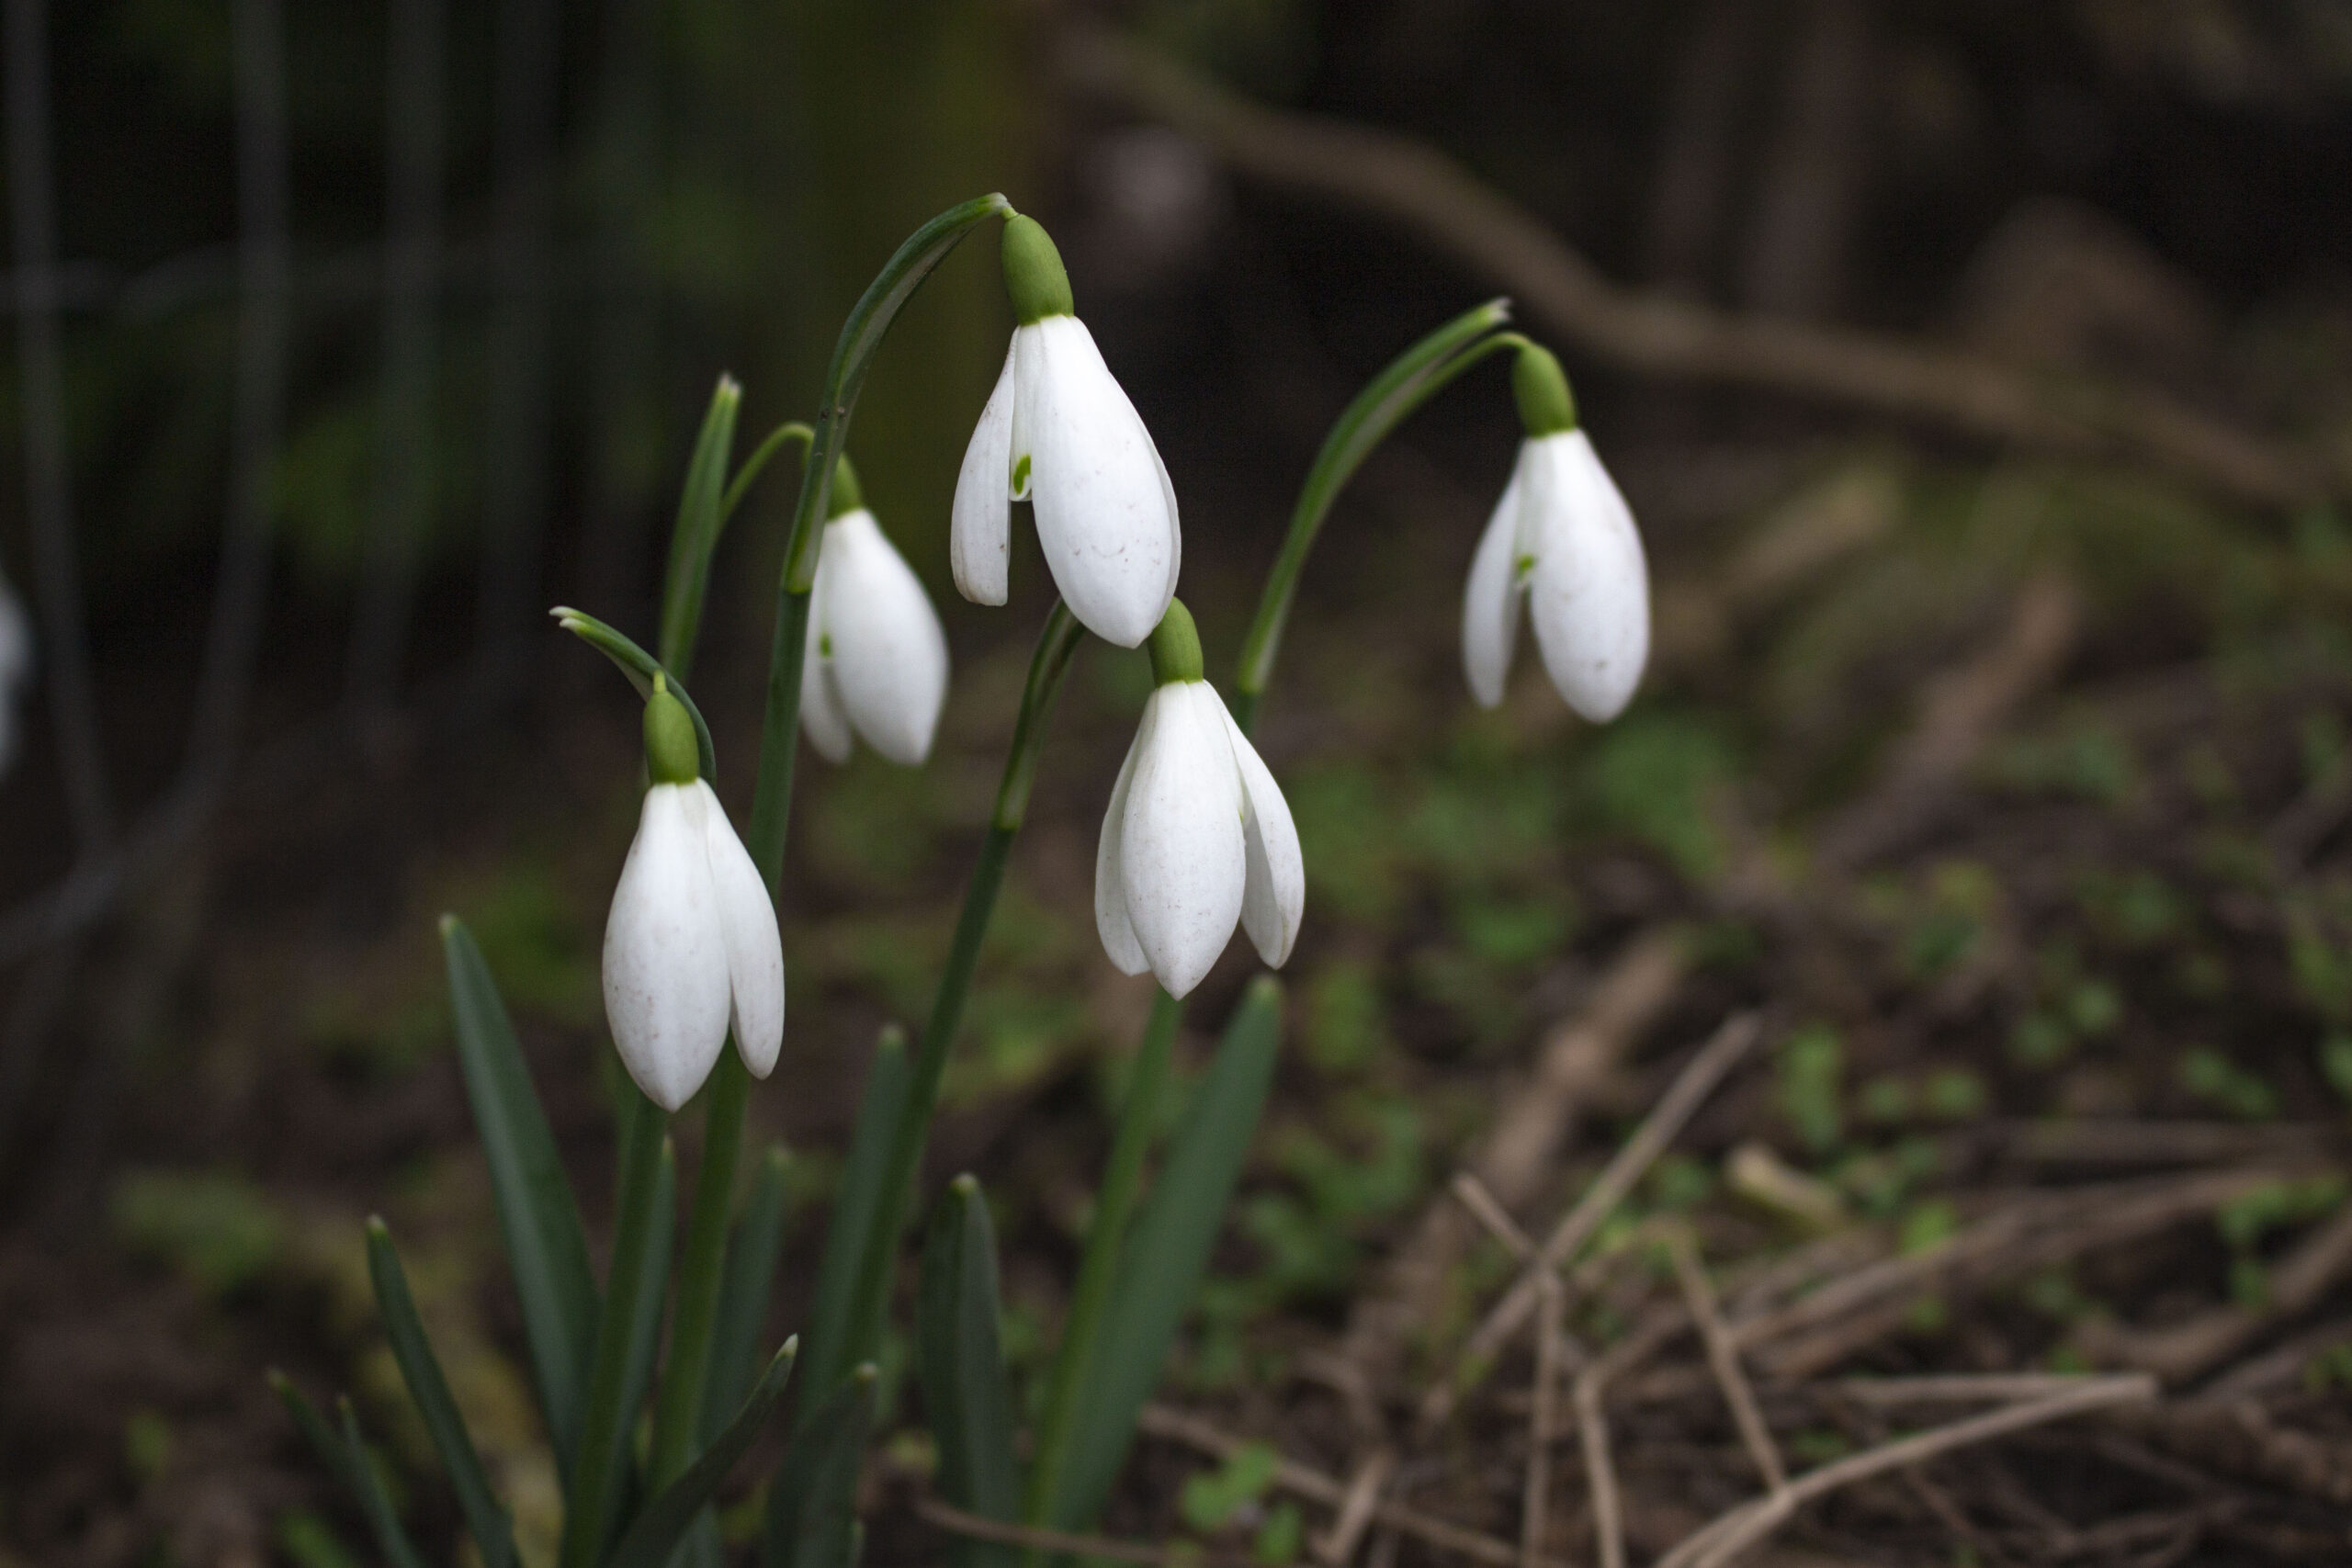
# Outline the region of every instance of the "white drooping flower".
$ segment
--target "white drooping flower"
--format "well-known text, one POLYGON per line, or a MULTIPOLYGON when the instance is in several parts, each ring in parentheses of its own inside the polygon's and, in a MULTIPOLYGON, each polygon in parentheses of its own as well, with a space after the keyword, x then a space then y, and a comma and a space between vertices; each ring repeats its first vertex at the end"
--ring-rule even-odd
POLYGON ((1525 434, 1510 480, 1474 556, 1464 598, 1463 645, 1468 683, 1482 706, 1500 703, 1514 650, 1522 599, 1549 681, 1575 711, 1593 721, 1607 721, 1622 712, 1639 684, 1648 651, 1650 610, 1645 553, 1630 511, 1576 420, 1564 377, 1549 351, 1532 346, 1521 352, 1514 378, 1525 434))
POLYGON ((845 762, 857 738, 894 762, 919 766, 928 756, 944 700, 950 663, 944 628, 920 581, 860 501, 854 478, 844 459, 836 469, 831 496, 837 513, 825 525, 812 592, 802 679, 801 716, 812 743, 830 761, 845 762))
POLYGON ((639 1088, 666 1111, 675 1111, 695 1094, 715 1065, 731 1028, 743 1061, 755 1077, 768 1077, 778 1057, 785 1011, 785 979, 779 931, 766 887, 712 789, 699 777, 694 727, 677 698, 658 685, 646 709, 647 757, 652 779, 610 909, 603 950, 602 984, 608 1022, 623 1063, 639 1088))
POLYGON ((1132 649, 1153 633, 1173 596, 1181 561, 1181 534, 1173 489, 1148 431, 1105 364, 1088 328, 1074 316, 1068 280, 1051 240, 1035 220, 1017 216, 1007 223, 1002 243, 1006 283, 1019 321, 1001 373, 978 423, 960 471, 952 511, 951 559, 957 589, 976 604, 1001 604, 1007 600, 1012 500, 1031 501, 1040 544, 1058 592, 1080 624, 1107 642, 1132 649))
POLYGON ((1278 785, 1211 685, 1202 679, 1198 645, 1189 615, 1176 601, 1151 646, 1159 679, 1114 787, 1099 840, 1096 877, 1097 928, 1111 961, 1126 975, 1150 970, 1169 994, 1181 998, 1198 984, 1224 951, 1238 920, 1269 966, 1285 962, 1298 933, 1306 897, 1303 859, 1294 820, 1278 785))

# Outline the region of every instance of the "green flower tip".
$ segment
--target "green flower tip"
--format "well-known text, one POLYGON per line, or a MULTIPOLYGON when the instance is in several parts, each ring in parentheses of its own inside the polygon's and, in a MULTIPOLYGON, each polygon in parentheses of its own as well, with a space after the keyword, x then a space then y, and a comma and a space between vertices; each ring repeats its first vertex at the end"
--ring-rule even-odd
POLYGON ((683 704, 668 691, 662 675, 656 674, 654 688, 645 706, 643 730, 648 770, 654 784, 684 784, 695 782, 698 776, 699 746, 693 722, 683 704))
POLYGON ((829 521, 863 507, 862 491, 854 468, 846 455, 837 457, 831 483, 827 513, 829 521))
POLYGON ((1002 264, 1008 294, 1020 324, 1027 325, 1051 316, 1075 313, 1069 281, 1056 245, 1042 226, 1027 216, 1013 216, 1004 225, 1001 245, 1002 264))
POLYGON ((1203 681, 1204 665, 1193 618, 1181 600, 1171 600, 1169 608, 1147 642, 1156 685, 1203 681))
POLYGON ((1574 400, 1557 357, 1541 345, 1529 344, 1519 352, 1512 373, 1513 389, 1524 432, 1531 439, 1576 429, 1577 421, 1574 400))
POLYGON ((370 1214, 366 1220, 364 1227, 367 1234, 371 1239, 389 1240, 389 1228, 380 1214, 370 1214))

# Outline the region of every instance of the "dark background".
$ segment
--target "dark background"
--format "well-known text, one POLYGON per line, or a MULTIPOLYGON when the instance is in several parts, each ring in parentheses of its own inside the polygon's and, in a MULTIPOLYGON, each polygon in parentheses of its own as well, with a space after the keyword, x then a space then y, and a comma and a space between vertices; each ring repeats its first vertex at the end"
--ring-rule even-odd
MULTIPOLYGON (((366 1299, 357 1221, 372 1210, 400 1228, 453 1376, 527 1533, 553 1515, 484 1192, 447 1047, 433 920, 462 912, 481 933, 593 1212, 609 1182, 594 953, 633 811, 635 707, 540 612, 574 603, 643 637, 687 444, 716 377, 745 385, 744 440, 808 414, 842 316, 899 239, 946 204, 990 188, 1060 241, 1081 312, 1166 458, 1184 511, 1185 595, 1226 669, 1296 487, 1329 419, 1386 359, 1440 321, 1498 291, 1562 355, 1652 551, 1659 645, 1645 694, 1603 733, 1571 721, 1528 667, 1498 716, 1472 710, 1459 680, 1454 616, 1475 537, 1517 434, 1498 360, 1408 426, 1334 513, 1261 728, 1306 838, 1307 932, 1292 966, 1292 1041, 1261 1151, 1177 1392, 1319 1428, 1300 1360, 1351 1320, 1548 1032, 1577 1013, 1625 943, 1667 925, 1698 956, 1606 1090, 1580 1109, 1596 1152, 1680 1050, 1736 1002, 1771 1009, 1779 1066, 1759 1067, 1641 1202, 1730 1214, 1711 1235, 1732 1257, 1775 1242, 1719 1191, 1721 1156, 1755 1137, 1843 1195, 1859 1218, 1931 1227, 2002 1185, 2055 1179, 1953 1154, 1967 1130, 2034 1118, 2276 1123, 2329 1139, 2352 1090, 2352 880, 2335 838, 2352 795, 2352 8, 2330 0, 1148 0, 1132 6, 735 0, 9 0, 12 367, 0 391, 0 565, 39 617, 13 766, 0 785, 0 1563, 324 1563, 319 1529, 348 1528, 260 1381, 269 1363, 355 1390, 395 1445, 430 1533, 448 1522, 366 1299), (2039 411, 2005 425, 1790 369, 1676 356, 1603 310, 1547 312, 1523 277, 1328 169, 1272 177, 1244 148, 1177 130, 1082 52, 1109 28, 1242 98, 1437 149, 1630 295, 1832 343, 1991 369, 2039 411), (1939 692, 1981 692, 1984 716, 1915 778, 1903 770, 1939 692), (2214 430, 2257 445, 2267 478, 2206 457, 2214 430)), ((785 943, 792 1007, 784 1066, 753 1102, 805 1195, 776 1331, 797 1323, 827 1190, 876 1026, 920 1017, 1007 731, 1046 581, 1022 545, 1010 609, 958 599, 944 560, 956 467, 1011 327, 984 231, 927 284, 888 344, 851 439, 870 503, 933 590, 957 669, 939 753, 921 773, 803 760, 785 943)), ((1121 1066, 1147 994, 1102 960, 1088 918, 1093 836, 1144 686, 1139 657, 1091 649, 1056 721, 931 1176, 972 1165, 998 1199, 1017 1371, 1051 1342, 1121 1066)), ((2050 1312, 2002 1297, 1874 1352, 1896 1366, 2135 1364, 2086 1321, 2160 1324, 2211 1310, 2301 1213, 2233 1250, 2209 1225, 2134 1244, 2050 1312)), ((739 813, 748 795, 789 463, 759 487, 719 557, 698 684, 739 813)), ((1902 1500, 1806 1527, 1886 1560, 1950 1562, 1950 1519, 1902 1500)), ((1148 1452, 1118 1523, 1172 1529, 1182 1462, 1148 1452)), ((1590 1170, 1567 1146, 1521 1218, 1547 1225, 1590 1170)), ((2051 1503, 2088 1521, 2141 1506, 2093 1474, 2051 1503)), ((1983 1530, 2008 1529, 1998 1485, 1946 1476, 1983 1530)), ((1195 1019, 1219 1021, 1250 969, 1237 953, 1206 983, 1195 1019)), ((1470 1484, 1441 1495, 1512 1536, 1517 1516, 1470 1484)), ((2292 1530, 2341 1526, 2309 1498, 2272 1511, 2292 1530)), ((2190 1549, 2290 1561, 2226 1532, 2190 1549)))

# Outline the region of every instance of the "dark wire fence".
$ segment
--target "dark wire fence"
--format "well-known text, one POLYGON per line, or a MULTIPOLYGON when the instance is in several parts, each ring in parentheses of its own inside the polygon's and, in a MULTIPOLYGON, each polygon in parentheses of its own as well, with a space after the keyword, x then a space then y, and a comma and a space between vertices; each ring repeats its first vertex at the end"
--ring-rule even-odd
MULTIPOLYGON (((22 433, 39 640, 74 855, 62 880, 0 911, 0 965, 23 971, 0 1027, 0 1163, 33 1133, 28 1098, 53 1066, 48 1044, 96 934, 124 898, 190 850, 232 783, 243 776, 316 779, 399 706, 436 496, 436 426, 444 308, 453 276, 484 274, 490 286, 490 377, 483 412, 479 621, 470 657, 407 696, 479 713, 514 691, 539 604, 554 466, 551 360, 558 181, 559 0, 500 0, 492 76, 494 187, 487 250, 453 248, 444 236, 449 39, 446 0, 389 0, 385 209, 382 246, 330 259, 296 276, 290 231, 285 0, 232 0, 238 238, 128 276, 101 264, 60 265, 50 16, 47 0, 0 0, 6 48, 5 111, 22 433), (66 419, 62 318, 72 308, 131 324, 233 288, 237 306, 228 481, 222 536, 185 750, 175 779, 124 827, 109 778, 89 652, 66 419), (283 446, 297 295, 301 305, 374 303, 380 312, 374 470, 338 705, 257 749, 245 737, 269 604, 274 466, 283 446)), ((598 102, 593 399, 599 422, 616 421, 654 376, 658 309, 628 233, 654 201, 659 109, 656 12, 648 0, 606 0, 606 63, 598 102)), ((583 575, 611 603, 632 592, 648 526, 602 441, 593 466, 583 575)), ((46 1132, 71 1145, 76 1120, 101 1115, 119 1065, 93 1049, 70 1068, 62 1122, 46 1132)))

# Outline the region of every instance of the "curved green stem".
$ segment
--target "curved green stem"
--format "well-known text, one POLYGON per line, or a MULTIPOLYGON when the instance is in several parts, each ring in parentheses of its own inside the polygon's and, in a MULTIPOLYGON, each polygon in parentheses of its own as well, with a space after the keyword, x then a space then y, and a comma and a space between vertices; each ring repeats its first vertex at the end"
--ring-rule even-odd
POLYGON ((805 455, 814 441, 814 429, 800 421, 786 421, 771 432, 745 460, 729 485, 719 503, 718 525, 722 531, 761 473, 786 440, 800 442, 805 455))
MULTIPOLYGON (((1091 1376, 1103 1316, 1117 1281, 1123 1242, 1141 1189, 1143 1172, 1169 1076, 1172 1043, 1182 1016, 1182 1003, 1159 989, 1137 1055, 1089 1230, 1079 1273, 1055 1359, 1046 1401, 1036 1430, 1023 1517, 1033 1526, 1050 1525, 1047 1514, 1054 1504, 1080 1401, 1091 1376)), ((1037 1563, 1043 1556, 1033 1549, 1023 1561, 1037 1563)))
POLYGON ((795 511, 780 581, 756 787, 746 847, 773 892, 778 886, 786 840, 808 616, 826 503, 854 407, 874 356, 897 315, 937 265, 979 222, 1013 212, 1003 195, 992 193, 950 209, 927 222, 905 242, 876 276, 846 320, 831 358, 795 511))
POLYGON ((705 1090, 705 1134, 673 1313, 670 1344, 655 1406, 650 1469, 653 1486, 662 1488, 686 1472, 700 1445, 703 1398, 723 1276, 735 1179, 744 1128, 750 1075, 730 1038, 705 1090))
POLYGON ((1302 486, 1282 548, 1271 571, 1239 657, 1233 716, 1247 730, 1272 670, 1303 567, 1336 496, 1381 441, 1446 384, 1504 344, 1491 335, 1510 319, 1510 301, 1499 298, 1471 310, 1424 337, 1393 361, 1349 403, 1329 434, 1302 486))
MULTIPOLYGON (((852 1367, 872 1358, 880 1341, 897 1242, 903 1227, 948 1054, 959 1027, 976 963, 1000 892, 1010 849, 1023 823, 1050 705, 1085 633, 1065 604, 1057 603, 1048 617, 1033 658, 992 817, 973 872, 928 1021, 921 1037, 886 1160, 872 1218, 857 1248, 846 1308, 840 1323, 814 1323, 810 1331, 808 1399, 802 1406, 805 1420, 852 1367)), ((818 1300, 830 1294, 820 1280, 818 1300)))

